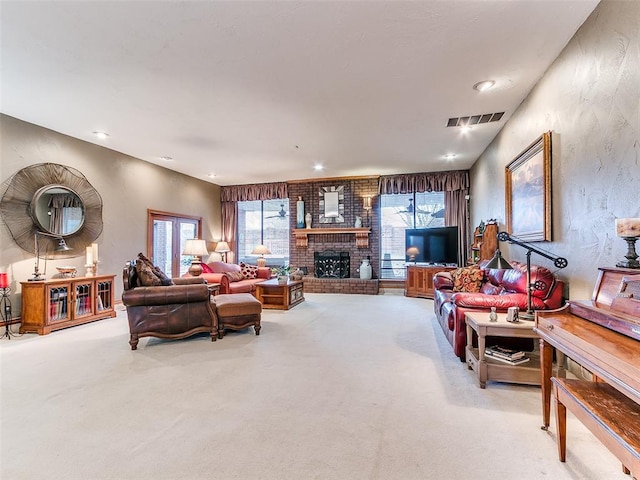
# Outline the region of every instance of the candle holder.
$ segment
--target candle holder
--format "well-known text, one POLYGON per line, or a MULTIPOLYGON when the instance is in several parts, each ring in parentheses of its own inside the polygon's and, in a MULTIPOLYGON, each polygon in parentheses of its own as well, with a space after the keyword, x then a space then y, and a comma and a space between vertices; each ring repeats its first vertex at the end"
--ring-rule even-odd
POLYGON ((94 261, 94 263, 87 264, 85 265, 86 271, 85 276, 90 277, 95 276, 97 272, 97 265, 94 261))
POLYGON ((627 243, 628 248, 626 256, 625 254, 626 261, 621 261, 616 264, 617 267, 630 268, 636 269, 640 268, 640 263, 638 260, 638 255, 635 249, 635 243, 638 237, 622 237, 627 243))

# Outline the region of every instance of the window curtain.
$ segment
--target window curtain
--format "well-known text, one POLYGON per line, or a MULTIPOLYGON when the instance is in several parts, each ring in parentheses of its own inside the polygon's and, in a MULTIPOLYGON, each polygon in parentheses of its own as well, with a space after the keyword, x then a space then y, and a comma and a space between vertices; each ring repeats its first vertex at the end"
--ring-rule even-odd
POLYGON ((73 209, 66 212, 77 218, 79 212, 80 216, 82 204, 77 196, 68 194, 54 194, 49 197, 48 208, 49 206, 51 214, 50 221, 50 232, 57 234, 65 234, 64 221, 65 215, 65 209, 73 209))
POLYGON ((398 194, 432 192, 444 192, 445 204, 445 226, 459 226, 458 254, 462 261, 462 265, 466 264, 469 249, 468 222, 469 215, 467 198, 470 182, 468 170, 452 171, 381 176, 379 182, 379 194, 398 194))
POLYGON ((228 243, 231 250, 227 255, 229 263, 235 261, 237 246, 236 242, 237 228, 237 201, 267 200, 288 198, 288 185, 284 182, 277 183, 253 184, 230 186, 223 186, 221 189, 221 202, 222 240, 228 243))

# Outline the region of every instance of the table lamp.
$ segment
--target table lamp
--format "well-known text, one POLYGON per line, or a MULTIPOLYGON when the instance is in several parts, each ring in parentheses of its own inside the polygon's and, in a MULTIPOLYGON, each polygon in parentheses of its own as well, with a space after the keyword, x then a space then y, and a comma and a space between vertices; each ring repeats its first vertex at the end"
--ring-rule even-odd
POLYGON ((190 239, 186 241, 184 251, 181 253, 184 255, 189 255, 193 256, 191 265, 187 271, 193 276, 199 276, 203 270, 201 264, 201 257, 210 253, 207 250, 205 240, 197 239, 190 239))
POLYGON ((627 242, 628 250, 626 256, 625 254, 626 261, 621 261, 615 266, 626 268, 640 268, 640 263, 635 248, 635 242, 640 236, 640 218, 621 218, 616 220, 616 235, 622 238, 627 242))
POLYGON ((259 255, 259 258, 257 260, 257 266, 260 267, 265 267, 266 265, 266 260, 263 255, 270 255, 271 253, 268 248, 264 245, 257 245, 250 254, 255 255, 259 255))
POLYGON ((407 249, 406 253, 409 258, 409 261, 414 261, 412 262, 416 263, 416 257, 420 252, 418 248, 414 246, 412 246, 407 249))
POLYGON ((226 263, 226 256, 227 252, 230 252, 231 250, 227 242, 223 241, 219 241, 221 242, 218 242, 214 251, 217 253, 220 253, 222 257, 222 261, 226 263))

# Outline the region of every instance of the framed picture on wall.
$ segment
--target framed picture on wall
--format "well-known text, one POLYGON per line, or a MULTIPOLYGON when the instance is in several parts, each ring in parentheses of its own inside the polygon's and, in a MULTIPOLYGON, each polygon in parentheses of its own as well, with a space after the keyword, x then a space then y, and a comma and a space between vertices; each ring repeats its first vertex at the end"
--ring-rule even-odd
POLYGON ((505 167, 505 202, 506 226, 508 233, 526 241, 552 241, 551 194, 551 132, 546 132, 522 152, 511 162, 505 167))

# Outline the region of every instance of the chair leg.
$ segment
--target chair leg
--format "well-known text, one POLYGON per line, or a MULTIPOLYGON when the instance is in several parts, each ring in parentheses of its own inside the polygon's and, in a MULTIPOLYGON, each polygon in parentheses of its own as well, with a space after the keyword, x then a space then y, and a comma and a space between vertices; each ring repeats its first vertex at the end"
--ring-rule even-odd
POLYGON ((131 334, 130 336, 130 340, 129 342, 131 346, 131 350, 136 350, 138 345, 139 339, 137 334, 131 334))
POLYGON ((256 336, 260 335, 261 326, 260 324, 256 324, 255 326, 254 324, 254 328, 256 336))

